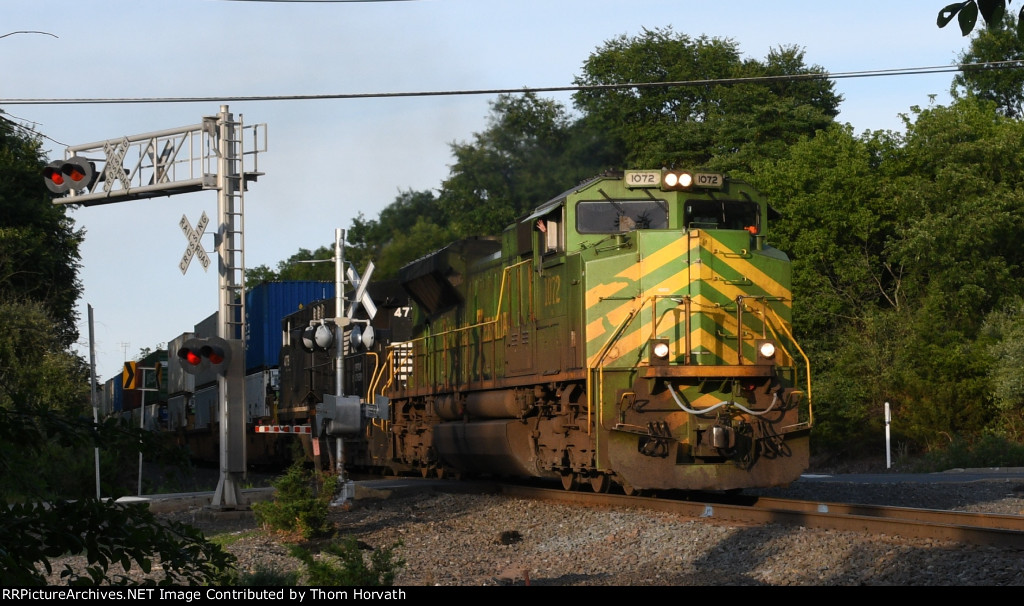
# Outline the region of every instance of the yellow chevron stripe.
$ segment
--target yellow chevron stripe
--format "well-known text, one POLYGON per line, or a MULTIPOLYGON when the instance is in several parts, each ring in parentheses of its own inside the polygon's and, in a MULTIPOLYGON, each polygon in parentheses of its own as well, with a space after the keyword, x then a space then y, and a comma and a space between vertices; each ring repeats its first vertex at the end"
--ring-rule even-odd
MULTIPOLYGON (((638 264, 630 265, 616 274, 614 282, 595 285, 586 292, 587 309, 593 309, 603 298, 624 295, 623 290, 636 287, 642 275, 651 275, 671 263, 679 263, 686 252, 685 242, 689 243, 688 251, 691 258, 699 258, 702 250, 707 250, 715 259, 755 284, 770 296, 781 298, 788 307, 792 292, 746 259, 725 257, 722 252, 732 252, 716 238, 708 236, 706 232, 696 232, 692 238, 674 240, 646 257, 638 264)), ((693 299, 693 311, 707 313, 722 330, 733 335, 739 330, 733 314, 722 312, 708 296, 712 290, 720 294, 724 300, 733 301, 740 296, 750 294, 745 285, 727 284, 723 276, 714 270, 711 263, 699 263, 696 268, 684 264, 681 270, 646 288, 646 292, 662 294, 685 294, 689 289, 692 271, 698 272, 692 279, 701 281, 711 290, 697 293, 693 299)), ((586 325, 587 347, 594 349, 604 344, 610 330, 619 325, 638 302, 634 299, 623 301, 586 325)), ((736 349, 728 341, 724 342, 715 335, 698 327, 691 333, 691 347, 708 351, 721 358, 735 360, 737 356, 736 349)), ((610 359, 643 346, 639 330, 627 330, 609 354, 610 359)), ((659 324, 659 334, 672 334, 683 321, 676 313, 667 323, 659 324)), ((675 350, 681 351, 685 343, 685 339, 678 339, 675 350)), ((644 295, 634 289, 629 295, 644 295)))
POLYGON ((640 275, 647 275, 659 270, 669 263, 686 263, 686 249, 681 238, 672 241, 658 250, 641 259, 640 265, 643 269, 640 275))
POLYGON ((635 285, 635 283, 615 281, 595 285, 589 289, 586 294, 586 307, 589 309, 599 303, 602 299, 619 295, 621 296, 621 292, 625 289, 635 285))
MULTIPOLYGON (((734 363, 738 359, 735 348, 731 346, 726 342, 719 339, 714 335, 703 329, 698 328, 691 332, 691 347, 694 351, 702 349, 709 352, 728 363, 734 363)), ((675 345, 675 351, 682 351, 685 347, 685 339, 678 339, 675 345)), ((698 358, 695 362, 701 362, 698 358)))
POLYGON ((789 299, 791 295, 790 291, 777 282, 774 278, 766 274, 746 259, 740 257, 730 258, 714 251, 717 250, 725 252, 734 252, 716 239, 708 236, 708 240, 714 245, 707 247, 716 259, 726 264, 740 275, 747 278, 771 296, 789 299))

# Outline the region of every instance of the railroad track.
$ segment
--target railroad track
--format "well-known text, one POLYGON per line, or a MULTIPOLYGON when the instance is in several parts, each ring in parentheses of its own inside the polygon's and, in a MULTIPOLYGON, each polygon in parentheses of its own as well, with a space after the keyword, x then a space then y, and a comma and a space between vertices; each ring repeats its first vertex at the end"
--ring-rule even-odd
POLYGON ((688 500, 589 493, 526 486, 501 484, 497 488, 502 494, 524 498, 597 507, 615 507, 647 509, 690 517, 745 524, 782 524, 824 529, 860 532, 942 540, 971 544, 1009 547, 1024 549, 1024 516, 1019 516, 871 505, 843 504, 758 497, 710 496, 706 499, 688 500))

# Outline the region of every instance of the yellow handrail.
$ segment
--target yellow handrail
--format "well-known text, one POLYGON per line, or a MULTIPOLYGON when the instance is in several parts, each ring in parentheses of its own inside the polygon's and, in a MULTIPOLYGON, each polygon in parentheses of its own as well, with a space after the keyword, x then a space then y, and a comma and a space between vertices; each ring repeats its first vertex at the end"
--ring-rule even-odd
MULTIPOLYGON (((399 345, 412 344, 421 341, 425 341, 432 338, 445 336, 495 324, 496 329, 491 340, 498 340, 499 334, 497 329, 500 325, 501 311, 505 293, 505 289, 509 275, 513 269, 532 263, 532 260, 527 259, 504 268, 502 274, 502 280, 499 286, 499 297, 494 315, 492 319, 470 325, 464 326, 426 335, 413 339, 390 345, 388 347, 389 352, 393 352, 394 348, 399 345)), ((389 377, 388 385, 391 384, 394 372, 394 368, 392 365, 392 377, 389 377)))
MULTIPOLYGON (((778 322, 778 326, 782 329, 804 360, 806 372, 808 412, 808 424, 813 427, 813 412, 810 364, 809 359, 787 327, 785 322, 772 307, 765 306, 768 309, 778 322)), ((782 346, 773 322, 767 322, 768 327, 782 346)), ((793 356, 787 350, 787 355, 793 356)))

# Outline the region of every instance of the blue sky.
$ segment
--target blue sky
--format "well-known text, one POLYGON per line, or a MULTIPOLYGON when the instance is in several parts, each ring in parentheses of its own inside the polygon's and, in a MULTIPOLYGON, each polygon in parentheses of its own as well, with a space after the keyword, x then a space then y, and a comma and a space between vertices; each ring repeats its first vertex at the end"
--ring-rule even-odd
MULTIPOLYGON (((558 87, 571 85, 586 59, 607 40, 665 26, 689 35, 733 39, 746 57, 763 59, 773 47, 795 45, 805 49, 805 62, 838 73, 951 65, 969 43, 953 25, 939 30, 935 16, 948 0, 825 2, 814 1, 530 0, 421 0, 390 2, 234 2, 219 0, 47 0, 4 0, 0 13, 5 31, 34 30, 50 34, 19 34, 0 38, 0 109, 45 134, 50 158, 62 157, 64 147, 196 124, 219 110, 220 102, 94 105, 7 104, 13 99, 289 96, 558 87)), ((334 228, 347 228, 359 212, 372 219, 402 191, 436 189, 449 172, 451 143, 467 141, 485 128, 491 95, 344 100, 248 101, 227 104, 247 124, 266 123, 269 150, 260 156, 261 178, 246 193, 246 266, 275 265, 301 249, 333 244, 334 228)), ((202 212, 216 217, 216 191, 77 209, 70 214, 87 233, 82 249, 81 352, 88 355, 87 303, 94 308, 97 372, 102 381, 118 373, 125 359, 134 359, 141 348, 162 346, 217 309, 217 275, 194 262, 184 276, 177 265, 188 243, 178 227, 183 214, 195 225, 202 212)), ((838 121, 850 123, 856 131, 903 128, 900 116, 914 107, 948 103, 952 73, 837 79, 836 90, 844 96, 838 121)), ((541 94, 569 105, 569 94, 541 94)), ((210 229, 204 243, 207 250, 214 248, 210 229)))

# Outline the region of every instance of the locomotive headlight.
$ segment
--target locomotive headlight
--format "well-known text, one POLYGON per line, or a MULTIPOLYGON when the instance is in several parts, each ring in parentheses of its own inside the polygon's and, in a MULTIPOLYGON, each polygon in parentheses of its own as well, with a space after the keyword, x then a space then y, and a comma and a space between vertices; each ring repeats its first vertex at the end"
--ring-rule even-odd
POLYGON ((774 343, 770 341, 763 341, 758 344, 758 353, 760 357, 767 360, 771 360, 775 355, 776 351, 776 347, 774 343))
POLYGON ((680 172, 670 171, 663 174, 663 183, 666 188, 673 189, 686 189, 692 186, 693 182, 693 177, 691 173, 687 172, 680 172))
POLYGON ((649 363, 652 365, 664 365, 668 364, 668 358, 670 351, 668 340, 664 339, 652 339, 650 342, 650 351, 651 353, 649 363))

